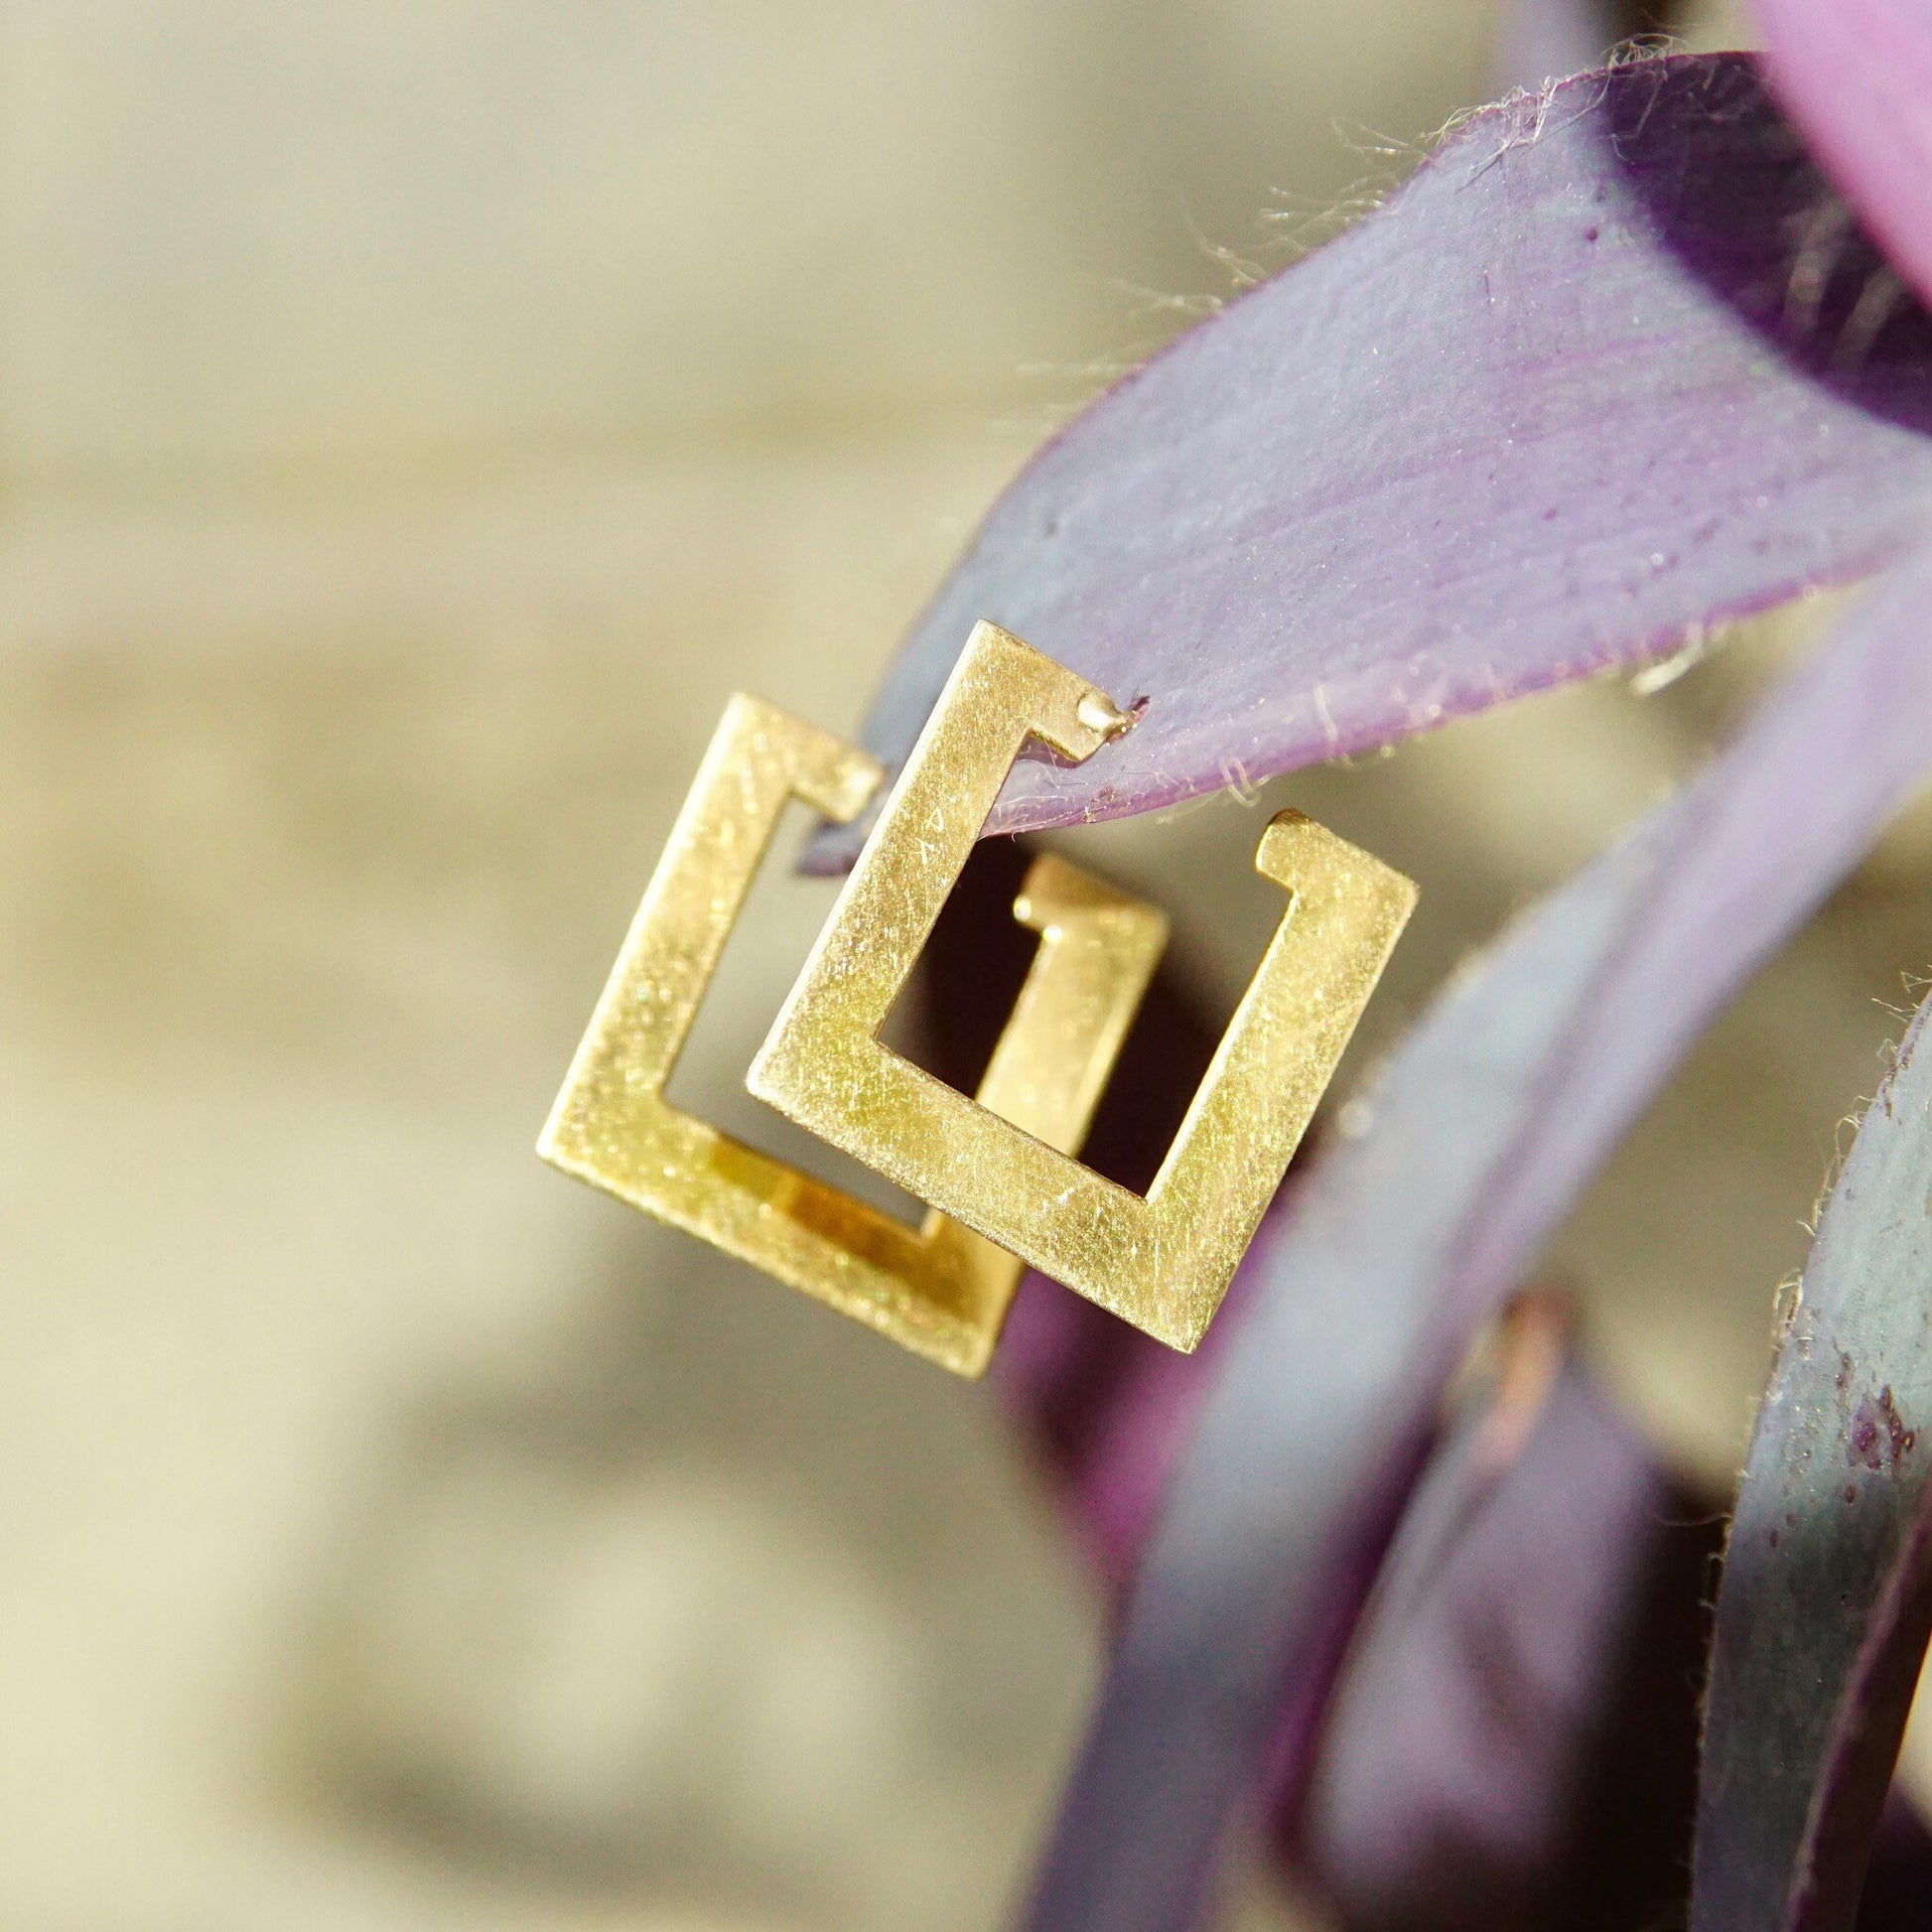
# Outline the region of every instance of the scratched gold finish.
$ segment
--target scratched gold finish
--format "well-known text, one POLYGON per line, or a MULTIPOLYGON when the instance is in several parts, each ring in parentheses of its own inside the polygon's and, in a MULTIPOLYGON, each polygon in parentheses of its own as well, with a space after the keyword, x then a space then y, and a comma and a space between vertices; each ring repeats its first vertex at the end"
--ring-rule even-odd
POLYGON ((1129 722, 1102 693, 994 624, 978 624, 747 1080, 753 1094, 978 1233, 1169 1344, 1191 1350, 1210 1320, 1415 904, 1413 883, 1296 812, 1284 812, 1265 828, 1256 868, 1289 891, 1290 902, 1147 1196, 1139 1196, 1096 1173, 1036 1132, 961 1095, 883 1046, 877 1036, 1022 747, 1031 736, 1078 762, 1129 722))
MULTIPOLYGON (((647 1212, 707 1240, 958 1373, 977 1375, 987 1363, 1023 1269, 1018 1260, 935 1209, 917 1230, 746 1146, 669 1104, 663 1090, 785 802, 795 796, 842 823, 865 807, 883 776, 877 761, 757 699, 735 697, 720 723, 538 1145, 543 1158, 647 1212)), ((1165 916, 1048 856, 1029 871, 1015 915, 1041 936, 1033 966, 982 1081, 977 1105, 1035 1144, 1076 1150, 1167 937, 1165 916)))

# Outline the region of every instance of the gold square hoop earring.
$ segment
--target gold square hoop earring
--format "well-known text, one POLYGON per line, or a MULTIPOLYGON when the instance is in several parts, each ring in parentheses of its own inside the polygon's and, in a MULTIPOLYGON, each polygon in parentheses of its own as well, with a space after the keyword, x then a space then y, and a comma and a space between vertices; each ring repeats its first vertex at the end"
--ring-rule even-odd
POLYGON ((743 696, 728 707, 538 1146, 545 1158, 967 1375, 984 1369, 1025 1262, 1178 1349, 1198 1343, 1285 1172, 1416 900, 1413 883, 1295 811, 1280 813, 1263 832, 1256 868, 1291 894, 1287 907, 1148 1194, 1136 1195, 1073 1158, 1167 937, 1164 916, 1052 857, 1035 862, 1015 911, 1042 940, 976 1099, 968 1099, 883 1045, 878 1036, 1020 752, 1031 737, 1079 763, 1132 724, 1104 694, 996 624, 976 627, 747 1078, 751 1093, 930 1205, 919 1232, 733 1141, 666 1103, 663 1087, 783 804, 795 795, 842 824, 863 811, 883 776, 876 762, 808 725, 743 696))
MULTIPOLYGON (((868 804, 884 775, 876 760, 759 699, 737 695, 720 722, 537 1146, 544 1159, 878 1329, 907 1347, 966 1376, 984 1370, 1022 1273, 1022 1262, 935 1211, 916 1229, 755 1150, 669 1104, 663 1092, 784 805, 795 796, 837 823, 847 823, 868 804)), ((977 1102, 1045 1144, 1076 1151, 1168 935, 1166 917, 1050 855, 1030 867, 1014 914, 1041 937, 1035 961, 985 1072, 977 1102)))

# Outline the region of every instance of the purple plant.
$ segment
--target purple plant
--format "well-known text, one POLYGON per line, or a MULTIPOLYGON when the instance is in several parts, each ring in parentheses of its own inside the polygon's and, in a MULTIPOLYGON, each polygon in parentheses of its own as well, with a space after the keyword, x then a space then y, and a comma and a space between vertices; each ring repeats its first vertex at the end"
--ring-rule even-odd
MULTIPOLYGON (((1646 58, 1519 94, 1468 119, 1375 214, 1186 335, 1084 413, 1010 487, 903 649, 865 732, 888 761, 906 751, 973 619, 992 617, 1147 710, 1134 734, 1082 767, 1022 763, 987 828, 1002 833, 1129 814, 1389 742, 1519 695, 1659 654, 1815 586, 1878 577, 1849 619, 1700 778, 1524 918, 1441 995, 1384 1071, 1368 1131, 1318 1150, 1292 1177, 1200 1358, 1171 1358, 1067 1299, 1023 1294, 1000 1372, 1069 1482, 1124 1611, 1114 1661, 1026 1920, 1034 1932, 1177 1932, 1196 1921, 1231 1817, 1261 1801, 1282 1847, 1353 1925, 1657 1924, 1683 1899, 1551 1889, 1592 1867, 1589 1835, 1690 1825, 1694 1699, 1661 1697, 1648 1740, 1592 1730, 1603 1682, 1671 1655, 1697 1672, 1709 1634, 1698 1609, 1712 1540, 1679 1497, 1680 1536, 1658 1529, 1670 1485, 1566 1358, 1559 1324, 1518 1314, 1493 1393, 1444 1420, 1449 1379, 1584 1187, 1709 1022, 1848 873, 1932 760, 1932 8, 1882 0, 1762 0, 1768 57, 1646 58)), ((1875 1837, 1886 1847, 1870 1907, 1893 1927, 1932 1921, 1901 1876, 1932 1851, 1908 1812, 1880 1813, 1932 1613, 1932 1063, 1917 1053, 1922 1012, 1837 1184, 1751 1449, 1716 1612, 1689 1915, 1696 1932, 1852 1926, 1875 1837)), ((971 985, 936 985, 934 1009, 970 1031, 971 985)), ((812 863, 841 864, 855 835, 824 833, 812 863)))

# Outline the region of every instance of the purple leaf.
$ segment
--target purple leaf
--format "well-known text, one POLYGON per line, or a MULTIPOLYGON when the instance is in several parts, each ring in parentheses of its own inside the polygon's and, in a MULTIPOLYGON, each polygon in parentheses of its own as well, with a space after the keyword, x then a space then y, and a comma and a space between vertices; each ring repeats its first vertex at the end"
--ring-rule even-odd
MULTIPOLYGON (((1353 1932, 1532 1932, 1682 1924, 1697 1761, 1698 1694, 1708 1630, 1709 1567, 1720 1543, 1716 1518, 1677 1483, 1555 1336, 1533 1328, 1494 1401, 1454 1430, 1412 1504, 1353 1647, 1295 1845, 1297 1866, 1353 1932), (1542 1386, 1524 1387, 1523 1355, 1542 1386)), ((1546 1298, 1528 1297, 1504 1331, 1520 1330, 1546 1298)))
MULTIPOLYGON (((915 629, 878 699, 863 741, 891 763, 908 749, 975 619, 991 617, 1146 711, 1138 729, 1077 768, 1023 759, 987 824, 993 832, 1118 816, 1396 739, 1493 703, 1666 650, 1711 623, 1878 567, 1910 546, 1932 507, 1932 320, 1908 302, 1875 319, 1861 300, 1877 263, 1744 59, 1689 56, 1634 64, 1486 108, 1449 140, 1377 213, 1189 333, 1089 409, 1011 485, 915 629)), ((828 871, 851 860, 859 832, 822 834, 808 863, 828 871)))
POLYGON ((1317 1164, 1248 1257, 1254 1298, 1171 1490, 1032 1911, 1036 1932, 1178 1932, 1192 1921, 1229 1812, 1250 1788, 1285 1706, 1304 1729, 1290 1750, 1305 1762, 1340 1638, 1355 1619, 1455 1361, 1682 1052, 1744 979, 1850 868, 1932 757, 1932 652, 1926 646, 1932 556, 1919 556, 1878 587, 1846 622, 1829 653, 1791 682, 1710 771, 1522 922, 1481 968, 1455 981, 1392 1061, 1367 1132, 1317 1164))
POLYGON ((1825 1213, 1794 1316, 1756 1423, 1727 1549, 1712 1671, 1695 1870, 1694 1932, 1842 1932, 1853 1924, 1867 1858, 1932 1622, 1932 1053, 1923 1047, 1932 1007, 1921 1008, 1862 1127, 1825 1213))
POLYGON ((1155 1521, 1164 1489, 1188 1440, 1247 1289, 1233 1290, 1209 1333, 1190 1355, 1170 1349, 1036 1274, 1024 1280, 994 1361, 994 1377, 1061 1485, 1078 1538, 1117 1600, 1128 1590, 1155 1521))
MULTIPOLYGON (((1922 0, 1754 0, 1772 82, 1813 148, 1866 225, 1884 246, 1894 267, 1924 298, 1932 301, 1932 13, 1922 0)), ((1871 293, 1873 303, 1885 299, 1882 286, 1871 293)))

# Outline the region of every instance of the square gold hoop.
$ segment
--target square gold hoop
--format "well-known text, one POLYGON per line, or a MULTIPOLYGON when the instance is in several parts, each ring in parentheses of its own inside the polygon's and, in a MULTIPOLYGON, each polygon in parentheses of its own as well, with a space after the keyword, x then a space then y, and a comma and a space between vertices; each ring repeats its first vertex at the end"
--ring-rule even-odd
POLYGON ((1026 740, 1035 738, 1076 761, 1092 754, 1120 714, 1082 679, 993 624, 978 624, 747 1080, 754 1095, 995 1243, 1171 1345, 1190 1350, 1205 1332, 1416 902, 1413 883, 1296 812, 1283 812, 1264 830, 1256 868, 1290 892, 1290 902, 1147 1196, 1138 1196, 890 1051, 877 1036, 1026 740))
MULTIPOLYGON (((970 1376, 985 1368, 1019 1280, 1023 1264, 935 1209, 916 1230, 729 1137, 668 1103, 663 1091, 784 805, 795 796, 837 822, 848 822, 870 801, 883 775, 876 761, 807 724, 750 697, 737 696, 721 720, 537 1147, 546 1160, 865 1322, 941 1365, 970 1376)), ((1165 916, 1049 856, 1031 868, 1014 911, 1041 942, 979 1089, 977 1105, 1034 1144, 1076 1150, 1168 935, 1165 916)))

